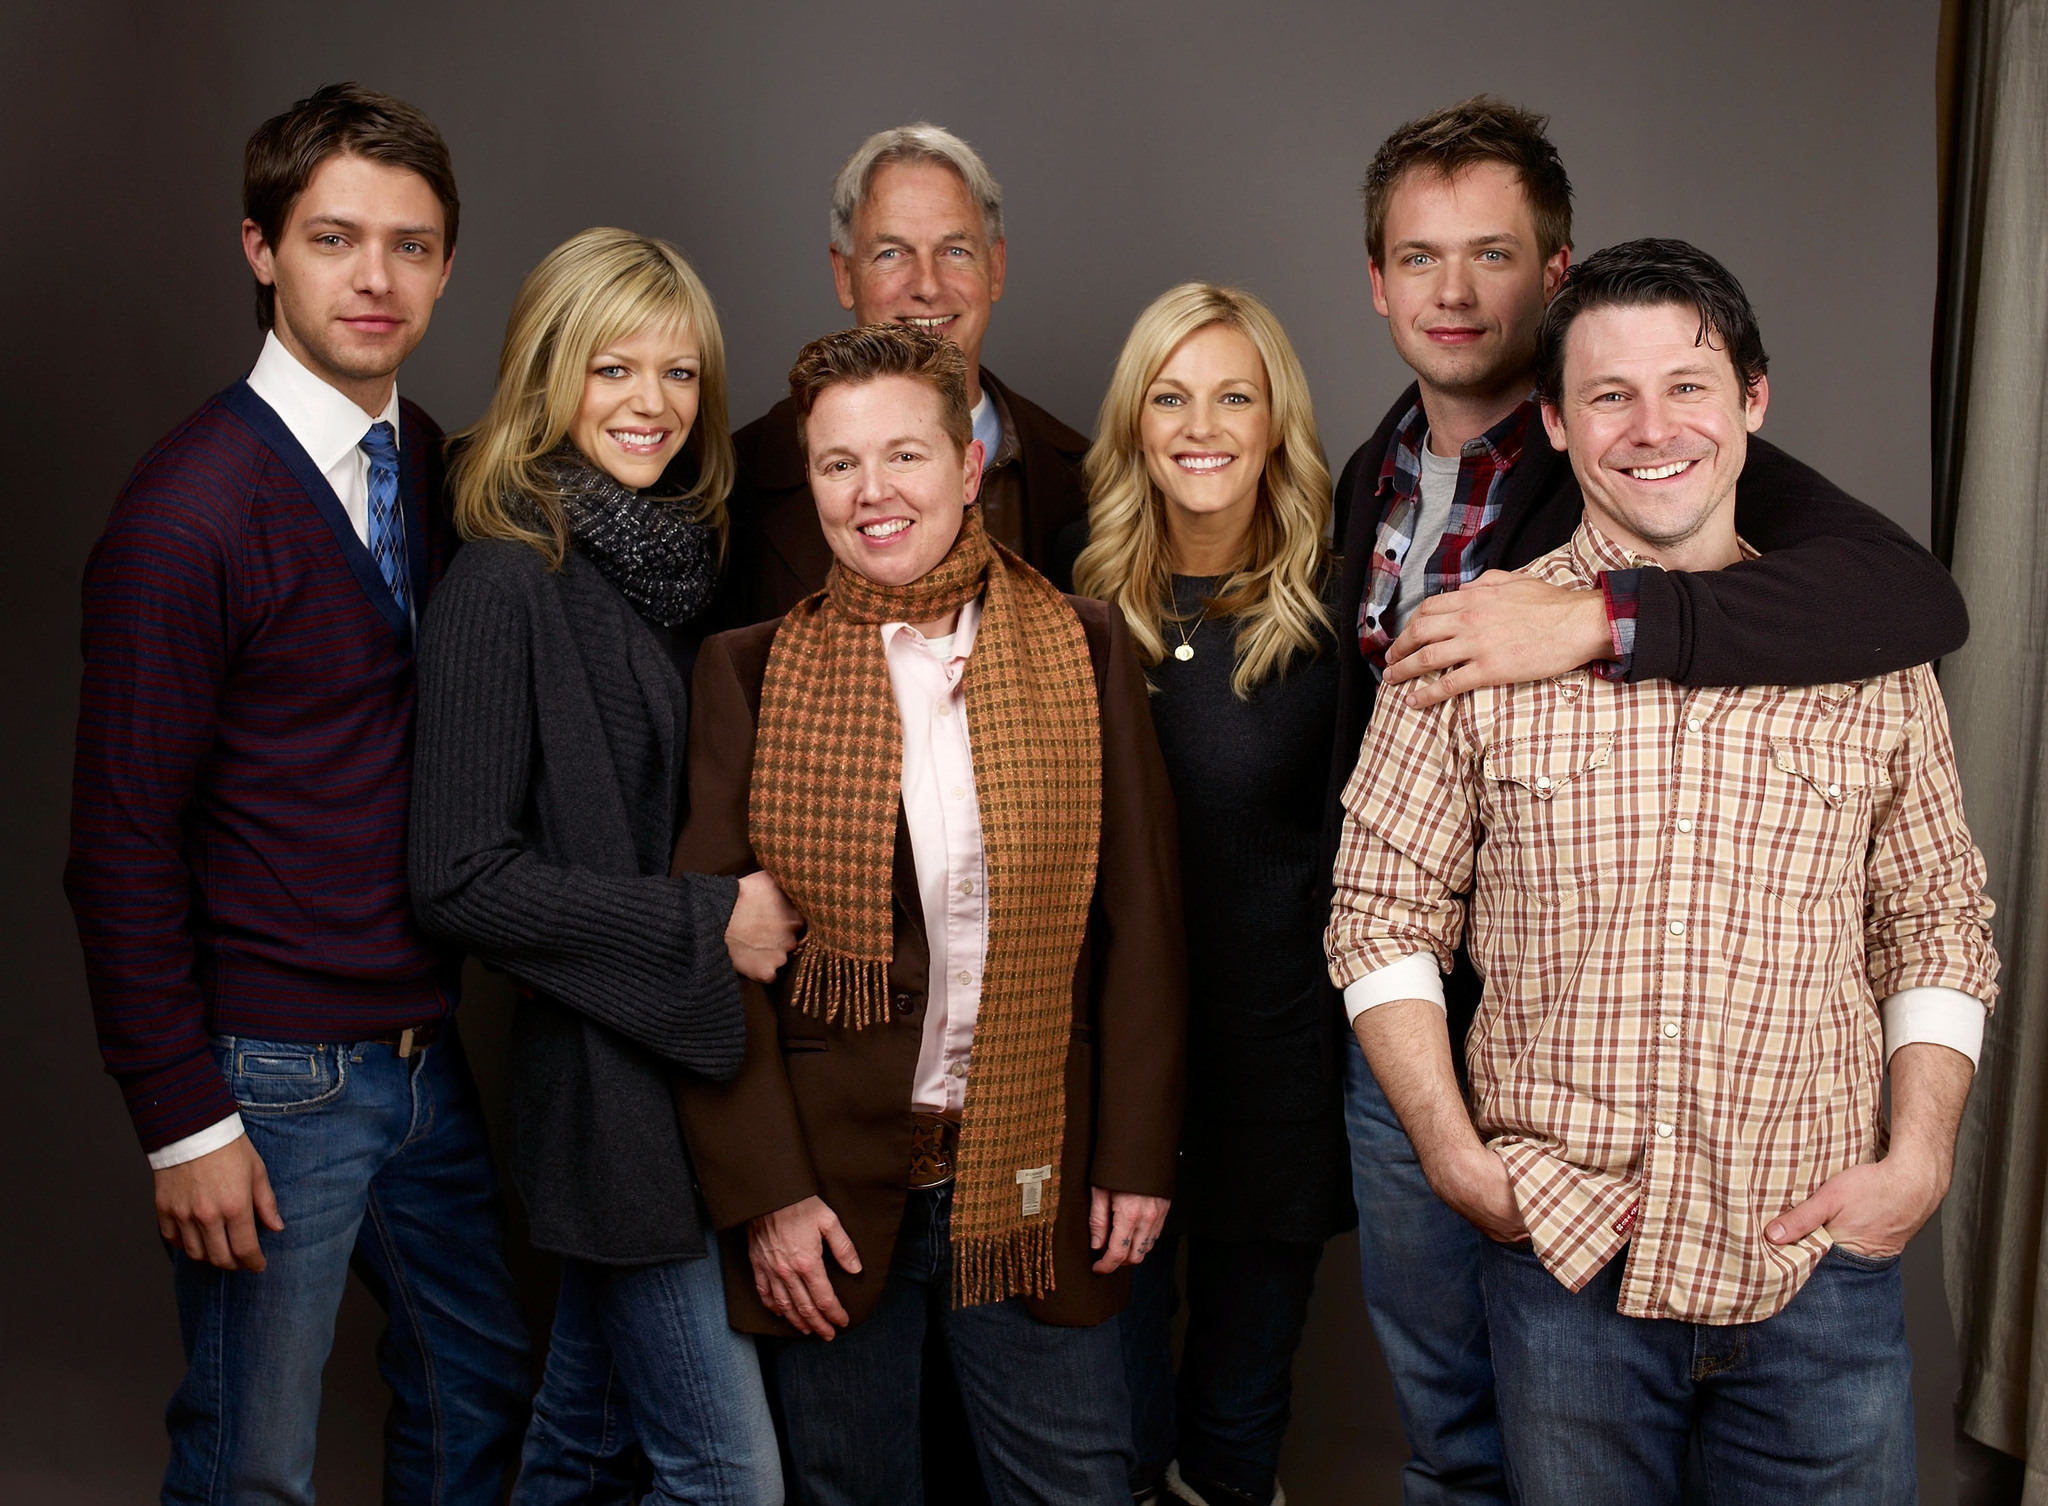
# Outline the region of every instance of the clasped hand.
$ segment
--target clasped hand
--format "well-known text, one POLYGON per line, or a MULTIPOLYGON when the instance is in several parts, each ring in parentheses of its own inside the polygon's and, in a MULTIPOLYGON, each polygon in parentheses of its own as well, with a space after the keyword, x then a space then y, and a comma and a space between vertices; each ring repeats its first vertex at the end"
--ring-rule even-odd
POLYGON ((772 982, 804 931, 804 919, 786 897, 772 874, 762 869, 740 878, 738 896, 724 935, 733 967, 743 976, 766 985, 772 982))

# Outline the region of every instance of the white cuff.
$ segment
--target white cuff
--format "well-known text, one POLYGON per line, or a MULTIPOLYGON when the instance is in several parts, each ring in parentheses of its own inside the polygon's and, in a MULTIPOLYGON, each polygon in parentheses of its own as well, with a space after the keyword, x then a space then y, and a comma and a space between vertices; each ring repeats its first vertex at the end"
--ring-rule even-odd
POLYGON ((1906 988, 1884 1000, 1881 1006, 1885 1062, 1905 1044, 1928 1043, 1946 1046, 1964 1055, 1975 1068, 1978 1061, 1987 1014, 1986 1004, 1972 995, 1939 985, 1906 988))
POLYGON ((245 1134, 239 1114, 234 1113, 206 1128, 148 1153, 148 1162, 151 1170, 164 1170, 199 1158, 225 1146, 245 1134))
POLYGON ((1441 975, 1434 953, 1423 952, 1409 955, 1355 980, 1344 989, 1344 1005, 1348 1022, 1355 1021, 1358 1015, 1381 1004, 1408 999, 1420 999, 1435 1003, 1440 1009, 1445 1007, 1441 975))

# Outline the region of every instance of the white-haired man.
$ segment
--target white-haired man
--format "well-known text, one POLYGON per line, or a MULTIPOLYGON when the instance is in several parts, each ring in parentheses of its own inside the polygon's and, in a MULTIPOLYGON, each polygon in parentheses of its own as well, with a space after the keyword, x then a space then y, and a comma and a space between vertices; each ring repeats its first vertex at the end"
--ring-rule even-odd
MULTIPOLYGON (((921 121, 872 134, 843 165, 832 189, 830 263, 839 300, 857 324, 899 323, 939 334, 960 348, 967 359, 974 432, 988 457, 980 496, 988 534, 1057 578, 1063 575, 1055 544, 1062 529, 1085 514, 1086 492, 1077 469, 1088 440, 1002 383, 981 365, 981 344, 1005 281, 1006 256, 1000 188, 979 155, 958 135, 921 121)), ((832 558, 810 497, 792 404, 786 398, 734 436, 739 472, 729 506, 732 526, 727 583, 719 612, 722 626, 776 618, 823 585, 832 558)))

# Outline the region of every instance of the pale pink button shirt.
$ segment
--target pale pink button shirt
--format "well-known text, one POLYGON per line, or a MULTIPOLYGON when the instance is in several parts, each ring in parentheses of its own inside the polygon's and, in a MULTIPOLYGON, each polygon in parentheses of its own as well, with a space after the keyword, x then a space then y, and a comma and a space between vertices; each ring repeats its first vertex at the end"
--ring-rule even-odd
POLYGON ((887 667, 903 727, 901 791, 930 953, 928 1001, 912 1096, 913 1109, 957 1114, 963 1106, 982 981, 987 932, 984 853, 962 681, 979 621, 979 601, 964 605, 952 639, 928 640, 904 622, 886 623, 881 628, 887 667))

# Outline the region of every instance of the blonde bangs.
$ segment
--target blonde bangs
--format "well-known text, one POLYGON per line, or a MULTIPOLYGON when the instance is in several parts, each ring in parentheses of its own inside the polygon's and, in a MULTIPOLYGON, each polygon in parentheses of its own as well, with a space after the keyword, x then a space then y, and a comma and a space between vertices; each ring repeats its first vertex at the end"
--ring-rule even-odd
POLYGON ((464 539, 497 538, 527 543, 558 569, 569 542, 566 517, 540 462, 567 437, 580 407, 590 358, 604 346, 653 326, 689 329, 700 346, 698 411, 686 446, 698 459, 696 482, 677 499, 716 532, 722 558, 727 534, 726 504, 736 469, 726 406, 726 361, 721 329, 708 291, 677 250, 666 242, 605 226, 584 231, 551 251, 523 281, 509 317, 494 394, 483 418, 456 436, 452 479, 456 526, 464 539))
POLYGON ((1233 691, 1241 700, 1266 681, 1284 674, 1297 656, 1318 654, 1332 625, 1321 595, 1330 563, 1331 488, 1304 372, 1282 326, 1263 302, 1241 290, 1188 282, 1166 291, 1140 314, 1117 360, 1084 465, 1089 491, 1090 541, 1075 563, 1075 589, 1116 605, 1124 613, 1144 664, 1155 665, 1166 655, 1164 625, 1171 614, 1173 569, 1162 498, 1147 471, 1139 433, 1145 394, 1175 349, 1199 328, 1222 323, 1246 335, 1262 356, 1272 414, 1273 440, 1242 561, 1205 605, 1208 612, 1236 621, 1233 691))

